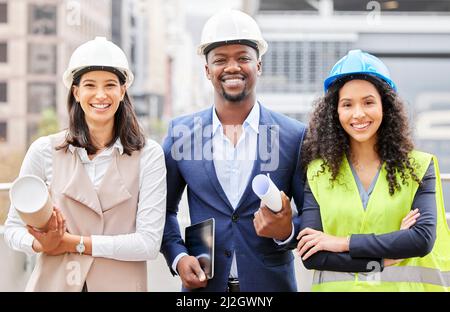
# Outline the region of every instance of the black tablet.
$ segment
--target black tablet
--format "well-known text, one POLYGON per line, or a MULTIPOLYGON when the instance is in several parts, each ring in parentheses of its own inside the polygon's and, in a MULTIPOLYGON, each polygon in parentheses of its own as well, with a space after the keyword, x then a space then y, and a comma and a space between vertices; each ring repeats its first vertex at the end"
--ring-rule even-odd
POLYGON ((185 232, 185 243, 189 253, 189 255, 194 256, 198 259, 203 270, 208 279, 212 278, 214 274, 214 253, 215 231, 215 220, 211 218, 196 224, 186 227, 185 232))

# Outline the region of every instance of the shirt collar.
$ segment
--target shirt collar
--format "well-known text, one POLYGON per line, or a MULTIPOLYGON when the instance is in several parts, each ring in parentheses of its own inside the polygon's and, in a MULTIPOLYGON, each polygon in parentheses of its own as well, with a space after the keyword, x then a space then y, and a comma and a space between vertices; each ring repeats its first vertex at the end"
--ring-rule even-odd
MULTIPOLYGON (((110 147, 111 150, 118 149, 119 154, 122 155, 123 153, 123 146, 119 137, 115 142, 112 147, 110 147)), ((76 147, 70 144, 69 144, 68 148, 70 152, 74 153, 77 149, 85 150, 84 148, 76 147)))
MULTIPOLYGON (((250 126, 256 133, 260 133, 259 132, 260 108, 259 103, 255 102, 254 106, 245 120, 243 124, 244 128, 248 126, 250 126)), ((215 106, 213 106, 212 115, 213 113, 212 120, 212 135, 214 136, 216 132, 219 127, 223 127, 217 115, 215 108, 215 106)))

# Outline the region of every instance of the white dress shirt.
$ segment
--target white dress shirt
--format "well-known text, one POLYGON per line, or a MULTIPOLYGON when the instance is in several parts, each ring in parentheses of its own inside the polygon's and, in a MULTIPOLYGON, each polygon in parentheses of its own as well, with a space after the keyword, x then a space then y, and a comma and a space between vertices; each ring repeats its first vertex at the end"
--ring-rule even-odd
MULTIPOLYGON (((154 259, 158 256, 160 248, 165 221, 166 205, 166 170, 164 156, 161 146, 152 140, 147 140, 145 147, 141 151, 139 185, 139 194, 136 221, 136 233, 113 235, 92 235, 92 256, 101 257, 125 261, 142 261, 154 259)), ((52 147, 50 137, 46 136, 38 139, 29 148, 22 164, 19 176, 31 174, 41 177, 49 186, 52 179, 52 147)), ((78 154, 85 169, 96 190, 97 190, 113 158, 113 149, 118 149, 119 153, 123 155, 123 147, 119 138, 113 146, 100 152, 94 159, 90 160, 85 149, 69 145, 69 152, 78 154)), ((32 247, 34 237, 28 233, 24 223, 19 216, 14 208, 10 207, 8 217, 5 223, 5 240, 10 247, 16 250, 31 254, 35 253, 32 247)))
MULTIPOLYGON (((213 109, 213 119, 212 124, 213 128, 213 160, 217 178, 230 203, 235 210, 248 184, 256 158, 258 133, 259 133, 259 121, 260 111, 259 104, 256 102, 242 126, 243 130, 235 146, 225 134, 224 129, 216 113, 215 109, 213 109)), ((235 253, 233 253, 233 258, 229 277, 238 278, 238 273, 235 253)))

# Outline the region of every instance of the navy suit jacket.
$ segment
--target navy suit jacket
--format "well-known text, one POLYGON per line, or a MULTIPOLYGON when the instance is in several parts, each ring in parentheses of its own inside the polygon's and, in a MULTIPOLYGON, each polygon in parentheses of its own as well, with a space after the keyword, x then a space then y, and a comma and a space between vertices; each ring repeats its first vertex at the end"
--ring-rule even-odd
POLYGON ((270 173, 270 177, 278 188, 295 201, 299 213, 293 219, 296 234, 299 230, 304 185, 300 162, 300 152, 305 130, 304 124, 281 114, 269 110, 260 105, 260 122, 258 138, 258 152, 248 184, 235 211, 226 196, 215 173, 214 163, 211 156, 212 134, 212 108, 187 116, 176 118, 169 125, 168 135, 163 144, 167 169, 167 206, 166 221, 161 250, 170 268, 176 256, 182 252, 188 253, 181 236, 177 216, 179 202, 186 185, 191 225, 210 218, 215 218, 216 227, 215 238, 215 263, 213 279, 209 280, 206 288, 199 289, 199 291, 226 291, 228 278, 232 262, 232 256, 235 251, 241 291, 297 291, 294 269, 294 258, 291 249, 296 245, 280 246, 272 239, 257 236, 253 223, 254 214, 260 206, 260 200, 254 193, 251 187, 251 182, 256 175, 270 173))

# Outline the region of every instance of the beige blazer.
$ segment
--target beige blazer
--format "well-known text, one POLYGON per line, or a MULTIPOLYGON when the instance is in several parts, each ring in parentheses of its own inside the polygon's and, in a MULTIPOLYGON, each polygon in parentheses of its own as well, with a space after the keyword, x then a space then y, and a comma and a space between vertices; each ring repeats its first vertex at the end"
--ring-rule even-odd
MULTIPOLYGON (((68 233, 85 236, 96 235, 113 235, 133 233, 136 229, 136 217, 139 189, 139 174, 140 152, 135 152, 130 156, 124 154, 120 155, 116 149, 114 153, 114 158, 103 179, 97 192, 90 180, 77 153, 66 150, 53 150, 64 141, 66 132, 61 132, 51 136, 53 151, 53 175, 50 187, 50 191, 54 205, 61 210, 66 219, 68 233)), ((80 292, 85 282, 89 291, 147 291, 147 274, 145 261, 120 261, 70 253, 58 256, 39 255, 34 269, 26 287, 26 291, 69 291, 80 292)))

